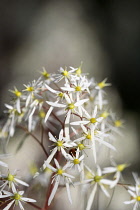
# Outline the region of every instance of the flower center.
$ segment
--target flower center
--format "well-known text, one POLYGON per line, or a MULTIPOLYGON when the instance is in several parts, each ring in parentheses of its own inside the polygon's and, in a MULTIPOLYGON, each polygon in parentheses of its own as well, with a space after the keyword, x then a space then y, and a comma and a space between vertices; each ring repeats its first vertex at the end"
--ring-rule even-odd
POLYGON ((75 164, 79 164, 80 162, 80 160, 78 159, 74 159, 73 162, 75 164))
POLYGON ((15 89, 14 94, 18 97, 20 97, 22 94, 20 91, 16 90, 15 89))
POLYGON ((31 87, 27 87, 26 91, 32 92, 33 90, 34 92, 34 88, 30 86, 31 87))
POLYGON ((39 117, 43 119, 44 117, 45 119, 46 114, 43 110, 39 112, 39 117))
POLYGON ((7 179, 9 181, 14 181, 14 175, 10 174, 8 174, 7 179))
POLYGON ((116 127, 121 127, 122 126, 122 122, 120 120, 116 120, 114 123, 116 127))
POLYGON ((68 104, 67 108, 70 109, 74 109, 75 107, 76 106, 72 103, 68 104))
POLYGON ((81 150, 85 149, 85 148, 84 144, 78 144, 79 149, 81 150))
POLYGON ((80 86, 76 86, 78 87, 75 87, 75 91, 81 91, 81 87, 80 86))
POLYGON ((93 124, 97 122, 96 118, 91 118, 90 121, 90 123, 94 123, 93 124))
POLYGON ((103 82, 98 83, 98 85, 101 89, 105 87, 106 86, 105 82, 101 81, 103 82))
POLYGON ((89 134, 87 134, 86 137, 87 139, 91 139, 91 135, 89 134))
POLYGON ((102 178, 102 176, 98 176, 98 175, 94 177, 94 181, 96 182, 100 182, 100 181, 102 178))
POLYGON ((64 93, 61 92, 57 95, 61 98, 64 96, 64 93))
POLYGON ((121 172, 122 171, 126 168, 126 164, 121 164, 117 166, 117 170, 121 172))
POLYGON ((62 75, 67 77, 69 73, 67 70, 64 70, 62 73, 62 75))
POLYGON ((57 172, 58 175, 62 175, 64 171, 62 169, 58 169, 57 172))
POLYGON ((63 144, 63 142, 61 141, 57 141, 56 143, 58 147, 61 147, 63 144))
POLYGON ((100 116, 100 117, 107 118, 109 114, 109 113, 105 111, 106 112, 103 112, 100 116))
POLYGON ((13 197, 15 200, 20 200, 22 196, 18 193, 15 193, 13 197))
POLYGON ((136 199, 138 201, 140 201, 140 196, 137 196, 136 199))

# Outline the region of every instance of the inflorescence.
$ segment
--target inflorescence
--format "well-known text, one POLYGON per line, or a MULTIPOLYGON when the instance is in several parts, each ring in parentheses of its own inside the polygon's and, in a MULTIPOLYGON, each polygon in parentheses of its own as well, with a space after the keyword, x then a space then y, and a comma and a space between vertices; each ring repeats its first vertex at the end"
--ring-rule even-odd
MULTIPOLYGON (((48 179, 47 184, 52 186, 49 194, 47 193, 46 199, 44 207, 39 207, 33 203, 35 209, 46 209, 51 203, 54 198, 59 186, 66 186, 67 193, 70 203, 72 203, 70 188, 74 185, 85 189, 89 197, 86 206, 86 210, 90 210, 98 188, 102 190, 106 197, 110 197, 110 190, 118 185, 122 185, 127 190, 131 197, 129 201, 123 202, 126 204, 134 204, 133 209, 137 209, 140 205, 140 179, 136 173, 132 173, 135 180, 135 186, 128 185, 120 182, 121 177, 123 170, 129 165, 125 163, 116 165, 113 160, 111 166, 103 168, 98 164, 98 159, 105 147, 109 155, 111 151, 116 151, 114 144, 114 137, 115 133, 120 134, 123 126, 123 121, 118 118, 109 108, 109 104, 106 93, 104 89, 111 84, 106 82, 107 78, 97 84, 94 78, 87 79, 89 75, 82 73, 81 66, 78 68, 69 67, 69 69, 61 67, 57 74, 49 74, 44 67, 39 79, 23 86, 25 88, 21 91, 16 88, 9 91, 13 94, 13 98, 10 104, 5 104, 7 110, 5 111, 8 116, 6 121, 0 131, 0 137, 5 146, 14 135, 17 129, 21 129, 27 134, 34 138, 42 149, 46 158, 40 169, 34 174, 34 178, 42 176, 42 173, 47 173, 46 179, 48 179), (41 129, 41 139, 36 138, 36 129, 41 129), (92 186, 86 189, 85 186, 92 186)), ((8 170, 7 174, 0 174, 0 189, 1 209, 8 210, 12 206, 19 205, 19 209, 24 209, 22 202, 32 203, 37 200, 23 197, 24 191, 19 191, 19 185, 30 187, 27 183, 17 178, 16 174, 12 173, 8 170)), ((8 168, 8 165, 0 160, 0 166, 8 168)))

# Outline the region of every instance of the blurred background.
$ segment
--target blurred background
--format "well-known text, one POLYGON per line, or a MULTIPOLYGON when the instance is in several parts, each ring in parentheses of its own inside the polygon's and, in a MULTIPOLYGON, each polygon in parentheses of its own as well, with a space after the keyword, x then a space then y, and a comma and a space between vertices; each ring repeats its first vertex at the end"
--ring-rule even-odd
POLYGON ((7 103, 10 99, 8 91, 14 87, 23 88, 22 84, 26 84, 39 76, 39 72, 43 66, 50 72, 56 72, 60 66, 71 66, 78 67, 83 60, 83 72, 88 72, 95 77, 98 82, 107 77, 108 81, 112 83, 112 92, 110 92, 110 97, 119 113, 123 113, 122 117, 125 119, 125 133, 119 143, 122 155, 118 155, 121 161, 131 162, 130 170, 140 172, 139 166, 140 162, 139 154, 140 152, 140 138, 139 134, 140 118, 140 28, 140 1, 132 0, 123 1, 119 0, 110 1, 96 0, 90 1, 82 0, 72 1, 62 0, 27 0, 15 0, 11 1, 5 0, 0 2, 0 12, 1 16, 0 21, 0 118, 4 119, 3 111, 4 107, 3 103, 7 103))

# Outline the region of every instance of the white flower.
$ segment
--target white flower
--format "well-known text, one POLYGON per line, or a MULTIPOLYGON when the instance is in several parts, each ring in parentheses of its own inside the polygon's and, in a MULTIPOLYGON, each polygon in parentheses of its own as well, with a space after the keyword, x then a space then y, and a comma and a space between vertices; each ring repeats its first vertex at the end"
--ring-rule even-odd
POLYGON ((128 190, 128 192, 131 196, 131 200, 129 201, 125 201, 124 204, 134 204, 133 210, 135 210, 139 208, 140 206, 140 190, 139 192, 138 188, 136 188, 136 192, 134 192, 130 190, 128 190))
POLYGON ((82 115, 82 105, 90 99, 86 99, 78 100, 75 102, 66 94, 65 93, 66 104, 59 104, 58 101, 54 102, 46 101, 50 106, 55 107, 62 108, 66 108, 64 109, 72 112, 77 112, 76 109, 78 109, 78 113, 79 113, 81 117, 82 115))
POLYGON ((13 200, 2 210, 6 210, 10 209, 10 208, 14 203, 14 206, 18 206, 17 205, 19 206, 21 210, 24 210, 24 208, 21 202, 36 202, 36 200, 29 198, 23 197, 24 191, 18 191, 14 188, 12 189, 13 191, 13 193, 3 190, 3 195, 0 195, 0 198, 6 198, 10 197, 9 200, 13 200))
POLYGON ((61 129, 59 134, 59 138, 57 140, 49 131, 49 140, 54 142, 55 147, 54 148, 51 153, 49 157, 48 158, 50 163, 52 159, 53 158, 57 151, 61 151, 62 154, 65 158, 67 154, 65 150, 63 149, 65 148, 69 148, 74 146, 77 144, 75 144, 72 142, 71 142, 64 137, 63 134, 63 129, 61 129))
POLYGON ((17 178, 16 179, 16 174, 11 174, 9 171, 8 175, 0 175, 1 180, 4 182, 0 187, 0 191, 3 191, 6 186, 7 186, 8 184, 9 188, 13 188, 15 185, 16 184, 20 184, 28 187, 29 185, 25 182, 17 178))
POLYGON ((133 191, 136 191, 137 188, 140 192, 140 178, 137 173, 132 172, 132 174, 134 178, 135 182, 135 186, 128 186, 129 189, 133 191))
POLYGON ((93 153, 95 162, 96 164, 96 150, 94 138, 94 131, 99 122, 101 122, 102 118, 103 119, 102 117, 96 118, 97 112, 97 107, 96 105, 91 115, 89 115, 87 111, 82 108, 82 109, 85 114, 87 118, 87 120, 83 121, 72 122, 71 125, 80 125, 85 124, 86 126, 88 123, 91 130, 91 137, 92 143, 93 153))
POLYGON ((105 79, 101 82, 96 85, 95 88, 95 89, 100 90, 98 92, 98 96, 100 111, 102 109, 103 103, 103 95, 105 92, 103 90, 104 87, 112 85, 110 83, 106 83, 107 78, 105 79))
POLYGON ((89 175, 88 173, 89 178, 90 179, 85 180, 84 183, 90 183, 91 185, 94 184, 94 186, 90 194, 87 205, 86 210, 90 210, 95 196, 97 189, 98 185, 99 185, 101 189, 107 197, 111 197, 110 196, 104 185, 109 185, 113 182, 107 179, 104 179, 104 175, 102 175, 102 173, 101 169, 97 164, 97 170, 95 174, 89 167, 85 166, 88 171, 89 175))
POLYGON ((79 172, 83 171, 82 170, 82 168, 81 164, 84 158, 84 155, 83 155, 79 157, 80 153, 79 147, 76 151, 76 155, 74 156, 72 153, 71 155, 69 154, 68 153, 67 158, 70 162, 70 167, 74 167, 73 166, 77 167, 79 172))
POLYGON ((54 197, 58 187, 60 183, 60 181, 64 181, 64 182, 66 186, 68 197, 71 204, 72 202, 71 196, 70 193, 69 184, 71 181, 72 183, 71 178, 75 178, 73 176, 65 172, 65 170, 69 167, 69 163, 65 165, 65 166, 61 168, 57 160, 55 158, 54 161, 57 168, 55 168, 52 166, 47 162, 45 162, 46 166, 47 167, 52 170, 55 174, 53 177, 52 182, 52 183, 55 182, 53 189, 51 193, 48 201, 48 205, 50 205, 54 197))
POLYGON ((127 167, 128 167, 128 164, 122 164, 116 165, 117 164, 113 162, 113 166, 114 165, 116 166, 114 167, 107 167, 103 169, 103 173, 106 173, 104 174, 109 173, 115 173, 114 177, 115 179, 110 186, 110 188, 112 188, 116 186, 119 181, 121 176, 121 172, 127 167))
POLYGON ((56 83, 63 79, 64 77, 66 82, 67 80, 68 82, 68 78, 70 78, 72 74, 77 70, 75 69, 71 69, 73 70, 68 71, 66 67, 64 70, 61 66, 59 71, 58 69, 59 73, 60 74, 55 74, 51 75, 54 76, 55 80, 56 83))

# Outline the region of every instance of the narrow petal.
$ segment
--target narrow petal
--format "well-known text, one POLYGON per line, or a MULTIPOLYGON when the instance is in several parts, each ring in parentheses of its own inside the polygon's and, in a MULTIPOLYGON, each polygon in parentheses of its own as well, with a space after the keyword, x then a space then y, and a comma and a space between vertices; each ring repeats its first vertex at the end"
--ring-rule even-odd
POLYGON ((21 210, 24 210, 24 208, 21 202, 19 200, 18 203, 21 210))
POLYGON ((108 192, 103 185, 100 185, 101 188, 104 193, 107 197, 111 197, 110 196, 108 192))
POLYGON ((54 185, 54 187, 48 200, 48 205, 50 205, 54 197, 58 187, 59 183, 59 181, 56 181, 54 185))
POLYGON ((25 182, 16 178, 13 179, 20 184, 28 187, 30 185, 25 182))
POLYGON ((11 207, 14 202, 14 200, 10 202, 3 210, 7 210, 11 207))
POLYGON ((57 142, 54 136, 49 132, 48 134, 49 136, 49 140, 54 141, 52 142, 57 142))
POLYGON ((36 200, 29 198, 23 197, 20 199, 26 202, 36 202, 36 200))
POLYGON ((55 102, 46 101, 46 103, 47 103, 51 106, 55 107, 62 108, 66 107, 66 105, 57 103, 55 102))
POLYGON ((2 161, 0 161, 0 166, 7 167, 8 167, 8 165, 2 161))
POLYGON ((57 93, 59 92, 55 90, 50 87, 46 84, 45 85, 46 87, 50 92, 58 94, 57 93))
POLYGON ((97 113, 97 105, 96 105, 93 112, 92 117, 95 118, 97 113))
POLYGON ((71 204, 72 204, 72 201, 70 191, 69 183, 66 183, 66 187, 68 196, 68 198, 71 204))
POLYGON ((66 117, 65 122, 65 129, 64 127, 65 131, 65 137, 68 139, 70 139, 69 129, 70 119, 71 114, 71 110, 69 110, 66 117))
POLYGON ((63 138, 63 129, 61 129, 59 135, 59 140, 62 140, 63 138))
POLYGON ((45 120, 44 120, 46 123, 54 107, 51 106, 48 111, 45 117, 45 120))
POLYGON ((94 187, 89 197, 87 205, 86 210, 90 210, 94 199, 97 188, 97 182, 94 186, 94 187))
POLYGON ((52 159, 56 153, 57 151, 57 147, 55 147, 52 151, 51 153, 45 162, 46 164, 46 162, 49 163, 50 163, 52 159))
POLYGON ((76 106, 80 106, 89 100, 90 99, 82 99, 84 100, 77 101, 74 105, 76 106))
POLYGON ((55 164, 58 169, 60 168, 60 166, 57 160, 54 158, 54 160, 55 164))

